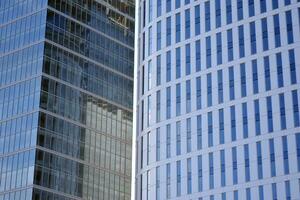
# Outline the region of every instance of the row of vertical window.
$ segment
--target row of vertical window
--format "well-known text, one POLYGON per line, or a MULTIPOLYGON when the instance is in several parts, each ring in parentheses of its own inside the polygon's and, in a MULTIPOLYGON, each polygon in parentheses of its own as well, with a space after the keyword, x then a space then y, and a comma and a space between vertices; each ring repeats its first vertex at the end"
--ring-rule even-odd
POLYGON ((277 132, 279 130, 287 130, 293 127, 299 127, 300 125, 299 100, 297 90, 293 90, 290 97, 287 93, 281 93, 277 96, 278 100, 271 96, 266 96, 264 103, 258 99, 254 100, 252 105, 254 109, 250 109, 250 105, 245 102, 238 106, 233 105, 227 108, 221 108, 214 112, 209 112, 206 114, 198 115, 195 117, 185 119, 187 120, 178 121, 171 126, 171 124, 167 124, 165 128, 160 127, 153 131, 141 137, 141 146, 140 153, 141 159, 140 167, 147 165, 154 160, 159 162, 162 158, 162 153, 166 159, 168 159, 174 156, 178 156, 183 153, 189 153, 196 150, 200 150, 207 147, 211 147, 224 144, 228 141, 234 142, 241 138, 246 139, 250 137, 257 136, 267 133, 277 132), (288 95, 291 100, 291 107, 286 109, 286 99, 288 95), (156 156, 149 161, 149 152, 154 151, 155 148, 156 156), (156 138, 154 144, 150 144, 150 138, 156 138), (171 151, 171 144, 175 146, 176 152, 171 151), (196 125, 194 130, 190 129, 192 123, 196 125), (144 152, 147 152, 147 156, 144 161, 143 157, 144 152), (143 140, 147 140, 147 144, 143 144, 143 140), (262 113, 262 107, 267 108, 262 113), (278 105, 277 109, 274 109, 274 105, 278 105), (288 117, 289 113, 293 117, 288 117), (171 132, 176 132, 171 136, 171 132), (229 115, 228 119, 224 118, 229 115), (161 132, 166 133, 164 136, 161 132), (187 149, 182 149, 183 146, 187 149))
MULTIPOLYGON (((244 25, 240 25, 233 29, 229 29, 225 32, 219 32, 214 35, 216 36, 208 36, 203 39, 202 43, 203 48, 195 46, 196 53, 195 55, 199 54, 199 62, 201 61, 201 57, 206 57, 206 64, 205 68, 209 68, 212 67, 212 63, 219 65, 226 61, 232 61, 236 58, 242 58, 248 55, 253 55, 260 51, 258 42, 262 42, 261 51, 266 51, 273 48, 277 48, 284 44, 290 44, 294 43, 294 37, 293 32, 295 28, 293 25, 292 12, 291 10, 285 12, 285 26, 280 23, 280 15, 276 14, 271 17, 262 18, 260 21, 256 21, 250 22, 248 26, 244 25), (216 62, 212 62, 212 55, 215 55, 216 62), (237 55, 234 55, 234 49, 238 47, 237 55), (205 53, 200 51, 200 49, 206 49, 205 53), (271 20, 273 24, 272 28, 267 24, 271 24, 271 20), (211 44, 216 44, 215 49, 211 44), (245 48, 249 44, 249 50, 245 48), (225 56, 225 49, 227 54, 227 59, 225 56), (282 36, 284 32, 287 36, 282 36), (232 36, 237 35, 236 39, 232 36), (273 41, 271 44, 271 37, 273 41), (260 33, 256 30, 260 30, 260 33)), ((189 10, 185 10, 185 20, 184 31, 182 30, 180 12, 175 15, 175 29, 174 37, 172 34, 172 21, 170 16, 166 20, 166 32, 162 33, 162 21, 158 21, 156 24, 156 33, 154 33, 152 26, 149 27, 147 33, 148 45, 148 56, 152 55, 154 48, 154 38, 156 38, 156 50, 158 51, 162 49, 162 35, 165 35, 165 45, 169 47, 172 43, 172 36, 174 38, 176 43, 180 42, 184 36, 185 40, 191 37, 190 18, 190 14, 189 10)), ((145 45, 146 34, 144 32, 142 45, 145 45)), ((145 47, 142 51, 143 61, 145 58, 145 47)), ((199 27, 199 25, 195 24, 195 32, 199 27)), ((196 71, 202 68, 200 66, 196 66, 196 71)), ((191 44, 186 44, 186 50, 188 47, 191 44)), ((196 45, 200 45, 200 40, 196 45)))
MULTIPOLYGON (((146 192, 143 191, 142 174, 140 179, 141 195, 146 193, 147 199, 149 194, 150 187, 149 180, 152 173, 155 174, 155 187, 156 199, 164 199, 161 194, 161 186, 166 189, 164 193, 166 198, 177 197, 195 192, 202 192, 209 188, 210 190, 231 185, 236 185, 243 182, 249 182, 255 179, 261 180, 265 177, 274 177, 279 174, 284 175, 289 175, 290 173, 299 172, 300 168, 300 133, 296 133, 295 135, 272 138, 265 141, 261 141, 251 144, 246 144, 236 147, 232 147, 231 150, 221 150, 218 152, 211 152, 206 155, 199 155, 194 158, 188 158, 185 160, 179 160, 172 163, 167 163, 166 165, 158 166, 152 170, 148 170, 143 176, 147 175, 146 192), (296 168, 290 165, 295 156, 297 160, 296 168), (262 148, 265 142, 268 149, 268 154, 264 154, 265 149, 262 148), (288 144, 295 142, 295 145, 289 145, 297 148, 292 151, 288 144), (176 193, 171 194, 171 185, 175 187, 176 193), (251 154, 255 154, 256 157, 253 161, 251 154), (262 170, 268 166, 269 170, 262 170), (279 148, 280 145, 280 150, 276 151, 275 148, 279 148), (196 186, 191 184, 197 182, 196 186), (279 167, 280 162, 283 168, 279 167), (185 172, 182 174, 184 166, 185 172), (192 182, 192 178, 197 180, 192 182), (217 184, 216 180, 220 181, 217 184), (230 161, 226 159, 231 158, 230 161), (231 176, 227 177, 229 173, 231 176), (185 191, 183 195, 182 190, 185 191), (255 176, 250 173, 256 174, 255 176)), ((247 188, 246 195, 244 198, 238 195, 238 190, 233 191, 234 195, 233 199, 237 200, 240 198, 250 200, 251 196, 250 188, 247 188)), ((290 180, 284 181, 285 191, 285 195, 287 199, 291 199, 290 180)), ((279 195, 276 187, 278 183, 271 183, 271 198, 276 200, 279 195)), ((264 186, 260 184, 258 191, 258 199, 263 200, 264 198, 269 199, 264 192, 264 186)), ((221 200, 226 199, 226 193, 221 193, 221 200)), ((292 183, 297 183, 294 179, 292 183)))

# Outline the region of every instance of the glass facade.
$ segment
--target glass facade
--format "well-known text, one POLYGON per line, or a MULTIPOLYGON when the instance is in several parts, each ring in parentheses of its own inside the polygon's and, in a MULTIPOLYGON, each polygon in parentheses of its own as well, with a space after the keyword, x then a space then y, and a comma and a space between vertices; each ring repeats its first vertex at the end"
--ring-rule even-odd
POLYGON ((70 199, 130 199, 131 193, 132 116, 133 92, 134 22, 134 1, 61 0, 12 0, 10 1, 0 1, 0 172, 0 200, 14 199, 19 200, 70 199))

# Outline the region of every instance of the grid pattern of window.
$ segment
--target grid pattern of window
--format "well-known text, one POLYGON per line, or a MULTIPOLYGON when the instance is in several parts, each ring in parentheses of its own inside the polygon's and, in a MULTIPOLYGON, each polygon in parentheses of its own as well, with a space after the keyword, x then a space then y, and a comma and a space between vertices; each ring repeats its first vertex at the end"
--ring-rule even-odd
MULTIPOLYGON (((157 99, 159 108, 151 111, 159 111, 160 120, 143 130, 137 129, 137 144, 141 143, 141 138, 150 133, 150 161, 146 168, 137 167, 136 177, 146 176, 148 169, 154 174, 157 167, 170 169, 168 176, 160 174, 163 184, 156 190, 152 181, 153 186, 150 190, 150 196, 154 198, 167 199, 217 200, 266 199, 295 199, 299 198, 300 140, 299 132, 300 120, 299 106, 300 92, 300 63, 296 56, 300 54, 300 45, 299 12, 300 2, 296 0, 211 0, 199 1, 177 0, 165 0, 160 6, 154 2, 152 6, 158 6, 162 14, 138 30, 138 39, 143 41, 143 34, 150 34, 149 27, 153 27, 152 34, 159 28, 162 36, 158 38, 152 37, 154 52, 142 59, 143 48, 147 48, 148 41, 140 43, 145 45, 138 49, 138 70, 141 73, 151 59, 153 64, 158 57, 160 65, 151 69, 159 69, 156 74, 160 77, 152 77, 153 81, 159 80, 160 84, 145 93, 137 92, 137 104, 140 108, 151 94, 151 102, 155 101, 155 93, 160 92, 160 99, 157 99), (161 137, 159 144, 153 145, 157 140, 154 134, 159 127, 161 137), (162 45, 160 49, 155 48, 156 40, 162 45), (151 153, 155 155, 159 154, 159 163, 151 153), (155 27, 158 21, 164 28, 155 27)), ((146 178, 140 186, 137 180, 138 196, 142 200, 146 199, 146 178)), ((147 114, 139 109, 138 113, 146 116, 138 117, 137 122, 146 118, 147 114)), ((140 74, 138 80, 148 79, 140 74)), ((142 159, 138 151, 136 160, 142 159)), ((149 10, 147 2, 145 11, 149 10)), ((136 83, 141 87, 142 81, 136 83)))

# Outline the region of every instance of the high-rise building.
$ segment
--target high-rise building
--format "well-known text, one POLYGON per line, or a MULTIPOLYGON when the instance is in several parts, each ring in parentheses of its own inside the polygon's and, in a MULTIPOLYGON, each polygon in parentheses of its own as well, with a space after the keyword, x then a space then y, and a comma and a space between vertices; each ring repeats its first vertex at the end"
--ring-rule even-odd
POLYGON ((241 200, 300 199, 300 118, 299 114, 300 88, 300 9, 300 0, 139 0, 139 6, 138 49, 137 136, 136 200, 169 199, 204 200, 241 200))
POLYGON ((0 0, 0 200, 94 200, 102 199, 129 200, 131 195, 131 173, 133 78, 134 36, 134 0, 0 0))

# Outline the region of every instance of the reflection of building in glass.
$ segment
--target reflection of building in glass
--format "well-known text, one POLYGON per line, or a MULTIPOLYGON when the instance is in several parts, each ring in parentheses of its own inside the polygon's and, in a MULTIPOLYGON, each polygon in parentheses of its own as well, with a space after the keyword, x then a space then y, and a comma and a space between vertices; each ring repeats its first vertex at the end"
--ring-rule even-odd
POLYGON ((117 199, 129 200, 131 195, 131 163, 133 87, 134 3, 130 1, 68 0, 31 0, 19 1, 0 1, 0 145, 0 200, 15 199, 19 200, 72 199, 117 199))
POLYGON ((138 200, 167 199, 204 200, 241 200, 300 199, 300 118, 299 113, 300 91, 300 28, 299 24, 300 14, 300 0, 143 0, 139 0, 139 47, 137 104, 138 108, 137 129, 137 151, 136 196, 138 200))

